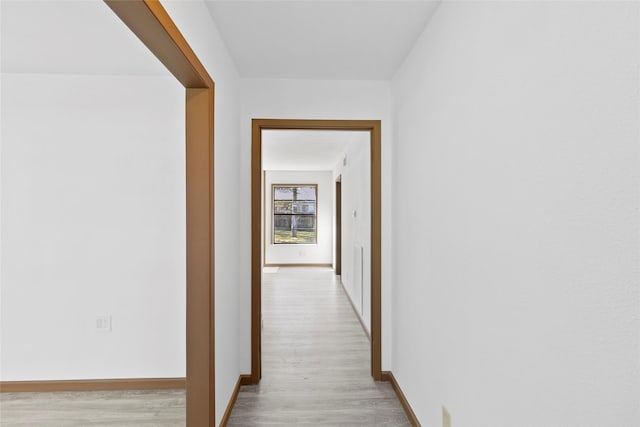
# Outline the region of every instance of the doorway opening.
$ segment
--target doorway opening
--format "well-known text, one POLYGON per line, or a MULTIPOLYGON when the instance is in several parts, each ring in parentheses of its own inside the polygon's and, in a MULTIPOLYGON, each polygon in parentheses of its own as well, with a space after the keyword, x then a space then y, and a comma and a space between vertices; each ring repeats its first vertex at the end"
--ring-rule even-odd
POLYGON ((215 387, 214 264, 214 93, 215 83, 163 6, 158 1, 140 0, 121 1, 117 0, 104 0, 107 5, 167 68, 185 88, 186 96, 185 126, 186 130, 186 292, 186 425, 215 425, 215 387))
MULTIPOLYGON (((251 298, 251 374, 244 379, 243 384, 258 384, 262 376, 262 279, 264 235, 266 221, 262 221, 263 203, 263 194, 268 195, 270 190, 264 191, 262 166, 263 158, 263 130, 297 130, 354 131, 367 132, 369 136, 370 204, 370 293, 370 313, 371 375, 375 381, 382 381, 381 360, 381 124, 379 120, 293 120, 271 119, 253 119, 252 124, 252 174, 251 181, 252 191, 251 196, 252 240, 251 263, 252 267, 251 298)), ((334 184, 330 182, 331 191, 334 184)))

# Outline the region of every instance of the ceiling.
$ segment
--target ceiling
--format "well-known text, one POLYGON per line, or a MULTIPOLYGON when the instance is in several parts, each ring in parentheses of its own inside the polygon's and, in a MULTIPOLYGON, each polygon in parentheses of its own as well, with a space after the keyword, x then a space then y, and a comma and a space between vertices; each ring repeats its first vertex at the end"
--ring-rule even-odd
POLYGON ((391 78, 402 62, 423 30, 439 2, 426 0, 396 1, 367 0, 351 1, 305 0, 283 1, 206 0, 207 6, 221 33, 242 77, 261 78, 295 78, 385 80, 391 78))
MULTIPOLYGON (((437 6, 438 1, 422 0, 405 1, 363 0, 285 0, 204 0, 242 77, 263 78, 370 79, 390 79, 404 59, 437 6)), ((1 72, 130 75, 168 75, 164 67, 101 0, 43 0, 0 0, 1 15, 0 28, 1 72)))
POLYGON ((351 142, 360 141, 369 142, 369 132, 341 131, 284 130, 263 130, 262 136, 263 154, 263 170, 320 170, 324 171, 331 170, 343 159, 348 146, 351 142))
POLYGON ((1 15, 0 32, 1 71, 7 73, 39 73, 145 75, 170 75, 166 69, 152 53, 148 50, 103 1, 52 1, 0 0, 1 15))

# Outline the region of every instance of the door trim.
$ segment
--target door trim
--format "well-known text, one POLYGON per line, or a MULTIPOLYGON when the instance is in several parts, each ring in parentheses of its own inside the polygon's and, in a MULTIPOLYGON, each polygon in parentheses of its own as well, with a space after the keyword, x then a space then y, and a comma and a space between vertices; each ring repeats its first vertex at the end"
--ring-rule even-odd
POLYGON ((335 182, 335 222, 336 226, 334 247, 335 245, 335 251, 334 270, 336 275, 341 275, 342 257, 342 202, 341 179, 341 174, 335 182))
POLYGON ((169 389, 184 389, 186 385, 185 378, 132 378, 128 379, 101 379, 79 380, 59 380, 25 381, 12 381, 0 382, 0 393, 33 392, 85 391, 112 390, 146 390, 169 389))
POLYGON ((158 0, 103 0, 111 9, 166 67, 186 89, 186 314, 186 421, 189 426, 215 426, 214 317, 214 96, 214 82, 171 18, 158 0))
POLYGON ((261 378, 261 325, 262 233, 261 203, 262 195, 262 130, 272 129, 313 130, 370 131, 371 193, 371 374, 375 381, 382 381, 381 358, 381 120, 308 120, 286 119, 252 119, 251 175, 251 342, 251 367, 250 382, 257 385, 261 378))

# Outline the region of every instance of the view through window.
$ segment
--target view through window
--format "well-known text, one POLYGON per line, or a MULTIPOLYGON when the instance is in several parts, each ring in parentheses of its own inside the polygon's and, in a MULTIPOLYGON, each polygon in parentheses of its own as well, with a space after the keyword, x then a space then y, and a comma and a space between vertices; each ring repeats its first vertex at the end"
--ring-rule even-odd
POLYGON ((317 221, 317 185, 273 185, 273 244, 315 244, 317 241, 317 229, 316 225, 317 221))

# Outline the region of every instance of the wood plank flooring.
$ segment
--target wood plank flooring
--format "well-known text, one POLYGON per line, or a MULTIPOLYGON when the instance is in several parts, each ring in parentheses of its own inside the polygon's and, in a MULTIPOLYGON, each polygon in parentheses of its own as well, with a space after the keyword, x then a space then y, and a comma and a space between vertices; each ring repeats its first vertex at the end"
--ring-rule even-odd
POLYGON ((22 393, 0 393, 0 426, 55 427, 80 426, 143 426, 176 427, 185 425, 185 390, 110 391, 70 392, 22 393))
POLYGON ((333 426, 410 426, 409 422, 390 384, 374 382, 370 374, 370 344, 339 282, 329 268, 280 268, 277 273, 263 275, 263 305, 262 380, 258 386, 242 386, 228 426, 294 425, 333 426))

